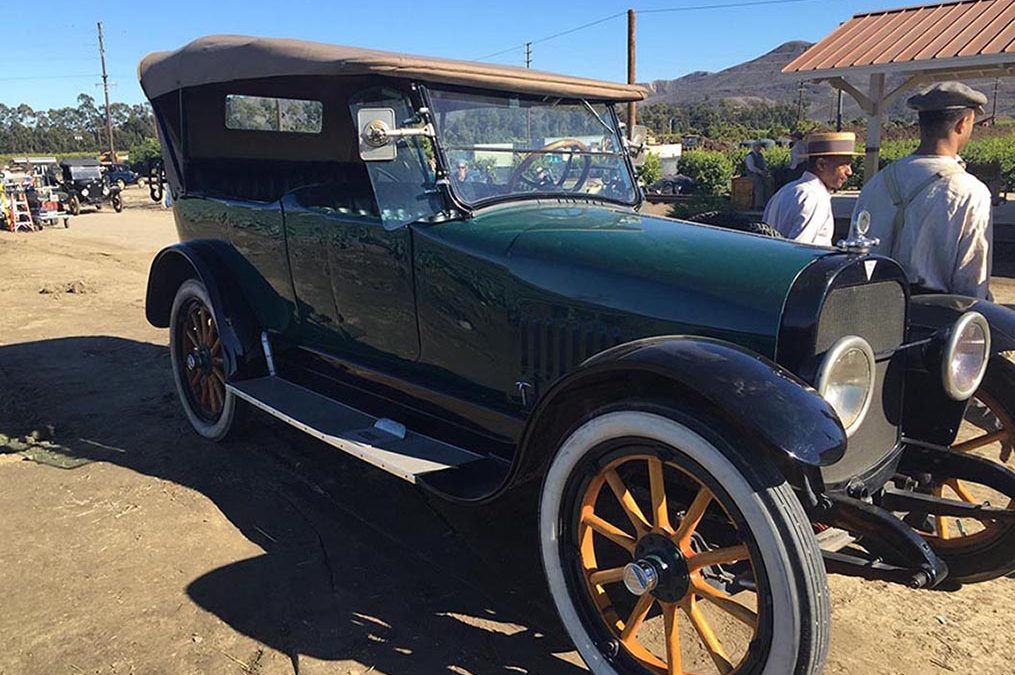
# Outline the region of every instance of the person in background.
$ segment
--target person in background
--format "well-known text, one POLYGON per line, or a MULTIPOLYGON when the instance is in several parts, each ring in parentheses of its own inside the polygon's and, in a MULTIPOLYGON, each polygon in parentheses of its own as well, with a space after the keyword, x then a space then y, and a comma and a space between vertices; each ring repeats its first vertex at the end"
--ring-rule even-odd
POLYGON ((851 163, 855 154, 855 134, 849 132, 811 133, 804 142, 807 149, 807 168, 800 178, 782 187, 767 204, 762 221, 778 230, 786 238, 804 243, 831 246, 834 232, 834 221, 831 199, 831 191, 839 189, 852 175, 851 163))
POLYGON ((745 171, 752 181, 753 203, 751 207, 758 211, 764 207, 768 198, 768 187, 770 174, 768 166, 763 154, 764 146, 761 142, 752 144, 752 149, 745 159, 745 171))
POLYGON ((802 132, 794 132, 792 136, 793 140, 790 147, 789 180, 795 180, 799 178, 806 169, 807 155, 806 143, 802 132))
POLYGON ((872 215, 869 236, 881 239, 872 252, 893 257, 903 266, 916 291, 947 292, 988 299, 992 264, 993 220, 990 191, 981 181, 965 171, 958 158, 972 136, 976 113, 982 113, 988 97, 964 84, 952 81, 937 84, 908 99, 907 104, 919 114, 920 144, 914 153, 895 162, 874 176, 863 189, 854 210, 854 217, 864 210, 872 215))

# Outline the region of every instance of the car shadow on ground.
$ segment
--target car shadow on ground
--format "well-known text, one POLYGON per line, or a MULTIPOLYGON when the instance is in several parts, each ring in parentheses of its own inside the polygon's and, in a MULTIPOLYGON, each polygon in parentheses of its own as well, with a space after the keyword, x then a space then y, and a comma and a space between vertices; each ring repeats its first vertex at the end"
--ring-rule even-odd
POLYGON ((544 590, 535 537, 534 496, 529 491, 494 506, 468 509, 438 503, 415 488, 252 411, 239 440, 218 445, 199 438, 190 429, 175 398, 166 348, 116 337, 82 337, 0 346, 0 433, 17 436, 46 423, 55 427, 59 452, 72 458, 107 462, 191 488, 205 495, 264 554, 213 570, 188 582, 186 590, 192 600, 242 633, 289 656, 297 673, 300 655, 327 660, 351 659, 382 672, 567 673, 585 671, 553 655, 570 650, 544 590))

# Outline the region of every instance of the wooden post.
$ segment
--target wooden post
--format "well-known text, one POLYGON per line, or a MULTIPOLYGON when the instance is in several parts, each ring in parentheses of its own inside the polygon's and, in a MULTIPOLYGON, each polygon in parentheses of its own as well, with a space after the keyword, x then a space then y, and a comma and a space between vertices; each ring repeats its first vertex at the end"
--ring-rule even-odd
POLYGON ((864 183, 869 182, 878 171, 883 114, 885 87, 885 74, 871 74, 868 97, 872 107, 867 116, 867 132, 864 171, 864 183))
MULTIPOLYGON (((635 66, 635 28, 636 16, 634 8, 627 11, 628 23, 628 84, 635 84, 636 73, 635 66)), ((636 105, 633 101, 628 103, 627 125, 629 138, 633 138, 634 128, 636 121, 636 105)))

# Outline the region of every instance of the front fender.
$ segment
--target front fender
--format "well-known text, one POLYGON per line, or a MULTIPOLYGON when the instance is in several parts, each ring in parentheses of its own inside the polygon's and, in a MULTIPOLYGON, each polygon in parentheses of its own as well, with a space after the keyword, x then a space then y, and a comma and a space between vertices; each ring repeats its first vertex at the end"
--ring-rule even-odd
POLYGON ((195 278, 201 281, 208 293, 224 353, 226 375, 231 376, 237 372, 250 354, 259 354, 260 347, 259 340, 261 330, 266 326, 248 301, 237 281, 236 272, 238 266, 249 265, 228 243, 214 240, 192 240, 167 246, 157 254, 150 269, 146 297, 146 317, 152 325, 161 328, 169 327, 172 304, 179 286, 187 279, 195 278))
POLYGON ((576 394, 592 383, 611 379, 620 382, 626 374, 648 374, 667 383, 668 389, 657 393, 680 397, 703 403, 722 420, 736 428, 743 438, 757 439, 775 454, 775 458, 814 467, 828 466, 840 460, 845 453, 847 442, 845 431, 830 405, 805 383, 787 370, 763 357, 733 344, 709 338, 686 336, 663 336, 639 340, 614 347, 589 359, 544 395, 530 419, 528 429, 538 428, 540 421, 561 397, 576 394))
POLYGON ((1015 309, 993 302, 960 295, 921 295, 912 297, 910 317, 912 329, 920 334, 916 337, 926 337, 939 329, 952 325, 964 312, 975 311, 984 316, 990 326, 991 332, 992 354, 1015 350, 1015 309))

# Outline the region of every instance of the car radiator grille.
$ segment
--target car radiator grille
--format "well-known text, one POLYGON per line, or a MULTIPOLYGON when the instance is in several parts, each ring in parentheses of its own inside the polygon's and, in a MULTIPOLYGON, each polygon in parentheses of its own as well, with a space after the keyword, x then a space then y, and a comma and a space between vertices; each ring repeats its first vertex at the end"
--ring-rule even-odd
POLYGON ((835 288, 826 297, 817 328, 814 353, 819 361, 838 340, 847 335, 856 335, 868 341, 874 351, 876 360, 876 377, 874 398, 866 418, 850 439, 845 457, 834 465, 822 470, 824 480, 831 485, 843 483, 853 476, 862 474, 881 462, 896 446, 899 438, 900 410, 902 398, 902 364, 893 358, 905 338, 906 299, 902 286, 893 280, 869 284, 835 288))

